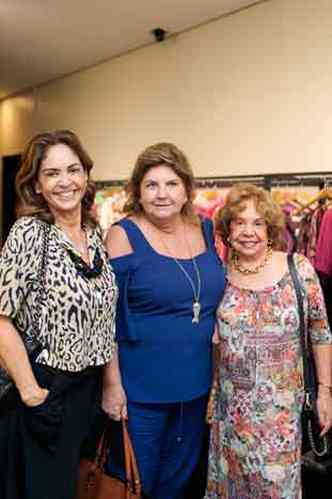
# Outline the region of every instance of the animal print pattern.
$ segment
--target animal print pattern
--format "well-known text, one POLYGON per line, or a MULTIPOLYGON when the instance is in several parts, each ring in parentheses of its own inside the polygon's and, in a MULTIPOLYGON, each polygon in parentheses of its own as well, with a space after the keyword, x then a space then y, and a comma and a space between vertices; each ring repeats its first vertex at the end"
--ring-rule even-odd
POLYGON ((22 217, 15 223, 3 248, 0 260, 0 314, 11 318, 18 330, 32 336, 37 334, 37 338, 44 347, 37 360, 43 364, 68 371, 78 372, 89 366, 103 365, 111 359, 114 347, 115 325, 115 311, 118 292, 113 272, 107 261, 99 230, 87 229, 89 255, 92 262, 98 247, 104 263, 101 274, 88 280, 78 272, 68 253, 68 248, 77 251, 63 232, 54 225, 51 225, 44 280, 45 287, 37 319, 39 327, 35 333, 32 328, 38 285, 36 278, 42 254, 42 226, 43 222, 34 217, 22 217))

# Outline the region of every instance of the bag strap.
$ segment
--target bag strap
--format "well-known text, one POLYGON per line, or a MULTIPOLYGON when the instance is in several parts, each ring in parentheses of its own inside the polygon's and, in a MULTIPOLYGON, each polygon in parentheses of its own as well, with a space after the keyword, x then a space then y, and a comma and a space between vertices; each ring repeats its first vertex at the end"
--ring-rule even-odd
POLYGON ((314 363, 312 355, 312 351, 308 336, 308 327, 306 329, 303 302, 302 287, 299 280, 298 273, 295 266, 293 255, 288 255, 288 263, 290 274, 292 278, 297 298, 300 322, 300 332, 303 357, 303 370, 304 382, 305 400, 303 408, 308 417, 308 422, 307 429, 310 446, 314 454, 318 457, 326 456, 329 451, 330 445, 327 435, 317 438, 320 442, 318 445, 313 430, 313 420, 317 417, 316 390, 317 388, 314 363))
POLYGON ((35 313, 32 318, 32 330, 34 339, 37 339, 39 330, 39 324, 40 310, 42 302, 45 289, 45 273, 46 267, 48 254, 49 240, 49 236, 51 228, 51 224, 42 222, 42 250, 41 257, 36 279, 38 287, 37 290, 37 294, 35 302, 35 313))
MULTIPOLYGON (((122 419, 122 426, 124 446, 125 460, 126 476, 126 480, 134 489, 135 493, 139 498, 141 495, 141 484, 137 464, 133 448, 130 437, 128 432, 126 420, 122 419)), ((131 494, 129 489, 127 489, 127 499, 131 499, 131 494)))
POLYGON ((308 336, 308 329, 305 323, 305 317, 303 299, 303 288, 300 283, 298 273, 295 266, 293 254, 288 254, 287 258, 289 270, 293 283, 296 295, 297 301, 300 325, 300 337, 302 350, 303 364, 304 389, 306 397, 305 403, 309 404, 313 407, 315 404, 316 394, 316 386, 313 369, 313 364, 311 354, 310 342, 308 336))
MULTIPOLYGON (((131 490, 132 488, 138 497, 141 497, 142 490, 137 463, 127 426, 126 420, 122 419, 122 427, 124 451, 126 484, 128 485, 126 493, 126 499, 131 499, 132 495, 131 490)), ((110 443, 108 435, 107 426, 100 439, 97 450, 95 459, 93 463, 93 470, 99 469, 103 470, 108 457, 109 447, 110 449, 110 443)))

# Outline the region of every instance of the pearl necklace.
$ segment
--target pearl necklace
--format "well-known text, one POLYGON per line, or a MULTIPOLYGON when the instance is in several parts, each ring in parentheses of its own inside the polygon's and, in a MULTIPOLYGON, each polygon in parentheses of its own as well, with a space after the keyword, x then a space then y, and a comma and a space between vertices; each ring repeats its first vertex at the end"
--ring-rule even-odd
POLYGON ((257 274, 266 266, 272 255, 273 251, 271 247, 268 247, 266 251, 264 259, 261 263, 256 266, 252 268, 243 267, 240 263, 238 254, 234 252, 232 254, 232 265, 234 269, 242 274, 246 275, 250 275, 257 274))

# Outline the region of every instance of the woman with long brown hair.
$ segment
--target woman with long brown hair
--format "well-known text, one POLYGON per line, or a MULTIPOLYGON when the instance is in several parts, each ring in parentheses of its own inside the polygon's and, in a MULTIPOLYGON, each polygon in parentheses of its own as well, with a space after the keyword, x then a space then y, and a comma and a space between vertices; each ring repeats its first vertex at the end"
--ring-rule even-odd
POLYGON ((81 444, 88 432, 100 397, 102 368, 111 361, 114 349, 115 311, 117 292, 113 272, 107 263, 99 228, 91 212, 95 191, 90 175, 93 163, 77 136, 67 129, 39 134, 32 138, 23 153, 22 164, 17 176, 18 217, 1 252, 0 267, 0 365, 12 380, 15 387, 0 399, 0 499, 74 499, 81 444), (29 357, 27 350, 34 351, 29 357))

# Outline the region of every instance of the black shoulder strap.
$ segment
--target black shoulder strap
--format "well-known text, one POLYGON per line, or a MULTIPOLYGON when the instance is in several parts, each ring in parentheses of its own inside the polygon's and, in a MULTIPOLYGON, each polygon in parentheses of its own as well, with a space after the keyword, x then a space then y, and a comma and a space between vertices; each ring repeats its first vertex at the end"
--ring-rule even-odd
POLYGON ((288 265, 289 271, 292 279, 296 295, 300 322, 301 342, 303 351, 307 350, 308 344, 307 331, 305 325, 305 320, 303 300, 302 289, 299 279, 297 271, 295 265, 293 254, 287 254, 288 265))
POLYGON ((41 257, 36 278, 37 286, 37 293, 35 303, 35 310, 32 316, 32 337, 29 338, 27 335, 24 335, 24 343, 29 353, 34 350, 39 342, 37 339, 39 330, 39 319, 41 310, 41 305, 43 298, 45 290, 45 271, 47 262, 49 242, 49 236, 51 228, 51 224, 47 223, 41 222, 42 227, 41 231, 42 235, 42 248, 41 257))
POLYGON ((310 396, 312 404, 315 399, 316 386, 311 348, 308 336, 308 329, 305 323, 305 315, 304 310, 302 288, 297 271, 295 266, 293 254, 289 254, 287 258, 288 260, 288 265, 291 277, 292 278, 297 300, 300 324, 300 333, 303 361, 304 391, 310 396))

